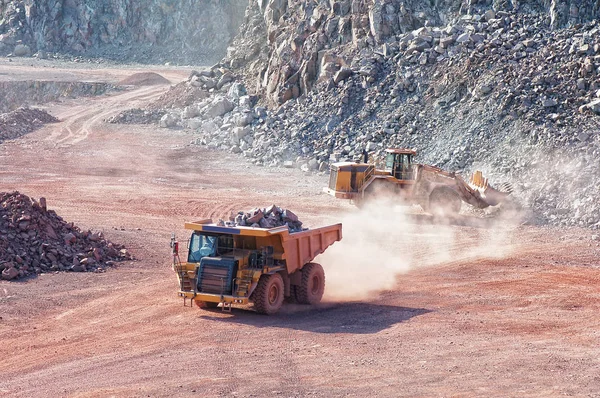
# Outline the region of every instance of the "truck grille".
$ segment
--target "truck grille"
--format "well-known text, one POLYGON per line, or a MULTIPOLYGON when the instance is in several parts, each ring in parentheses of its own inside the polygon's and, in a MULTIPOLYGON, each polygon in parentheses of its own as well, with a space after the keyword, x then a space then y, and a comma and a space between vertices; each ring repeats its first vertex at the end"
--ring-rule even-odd
POLYGON ((335 166, 332 166, 330 170, 329 188, 333 190, 336 190, 336 183, 338 170, 337 169, 335 166))
POLYGON ((198 292, 207 293, 232 295, 233 279, 237 271, 237 261, 232 259, 214 258, 205 257, 201 260, 201 264, 198 270, 198 292))

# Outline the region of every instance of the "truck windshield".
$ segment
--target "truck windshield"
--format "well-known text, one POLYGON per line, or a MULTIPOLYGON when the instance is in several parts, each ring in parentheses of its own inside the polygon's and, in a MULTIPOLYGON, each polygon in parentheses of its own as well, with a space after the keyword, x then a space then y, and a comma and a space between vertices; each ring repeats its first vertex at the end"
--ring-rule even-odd
POLYGON ((386 157, 386 163, 385 168, 391 170, 393 169, 394 165, 394 154, 390 153, 388 153, 386 157))
POLYGON ((203 235, 198 233, 193 233, 190 240, 189 253, 188 258, 188 262, 199 262, 203 257, 210 256, 214 256, 216 247, 216 237, 212 236, 203 235))

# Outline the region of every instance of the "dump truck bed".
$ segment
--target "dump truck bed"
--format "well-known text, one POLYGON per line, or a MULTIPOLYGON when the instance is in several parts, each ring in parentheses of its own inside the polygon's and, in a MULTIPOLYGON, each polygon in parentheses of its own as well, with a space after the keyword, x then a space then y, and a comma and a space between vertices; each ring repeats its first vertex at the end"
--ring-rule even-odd
POLYGON ((327 249, 332 244, 342 239, 342 223, 291 233, 287 226, 271 228, 257 228, 241 226, 221 226, 215 224, 209 219, 185 223, 185 229, 214 234, 222 234, 252 238, 256 247, 274 246, 274 259, 285 260, 288 273, 292 273, 301 268, 327 249))

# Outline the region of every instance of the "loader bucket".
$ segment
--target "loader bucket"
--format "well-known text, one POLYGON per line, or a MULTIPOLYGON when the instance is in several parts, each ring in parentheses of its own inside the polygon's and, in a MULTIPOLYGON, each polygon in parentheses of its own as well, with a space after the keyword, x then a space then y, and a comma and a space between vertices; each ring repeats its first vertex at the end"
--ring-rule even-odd
POLYGON ((482 171, 477 170, 471 177, 468 183, 458 175, 456 177, 456 183, 459 195, 461 196, 462 200, 478 208, 485 208, 489 206, 495 206, 506 201, 508 197, 512 192, 512 187, 508 184, 502 184, 502 190, 496 189, 489 185, 487 178, 483 177, 482 171))
POLYGON ((482 199, 490 206, 495 206, 507 201, 508 197, 511 193, 509 192, 503 192, 492 187, 488 186, 485 190, 482 199))

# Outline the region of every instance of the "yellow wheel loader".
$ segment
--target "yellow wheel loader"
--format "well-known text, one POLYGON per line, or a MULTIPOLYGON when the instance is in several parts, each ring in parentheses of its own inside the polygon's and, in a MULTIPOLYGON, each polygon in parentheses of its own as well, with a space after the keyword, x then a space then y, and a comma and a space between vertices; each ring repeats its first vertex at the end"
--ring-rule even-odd
POLYGON ((274 314, 279 310, 285 300, 301 304, 316 304, 320 302, 325 288, 325 275, 321 264, 312 262, 315 257, 323 252, 332 244, 342 239, 342 225, 338 224, 295 232, 290 232, 287 226, 264 228, 241 226, 230 227, 215 224, 210 220, 201 220, 194 222, 185 223, 185 228, 192 231, 188 250, 183 262, 179 255, 179 243, 172 237, 171 244, 173 255, 173 268, 179 278, 179 296, 184 297, 184 305, 188 298, 202 308, 216 308, 220 303, 223 311, 230 311, 233 303, 243 305, 253 301, 256 312, 264 314, 274 314))
POLYGON ((325 192, 338 198, 349 199, 359 206, 372 199, 390 197, 405 205, 418 204, 427 212, 437 215, 456 215, 460 210, 462 201, 478 208, 484 208, 497 205, 507 200, 512 190, 509 184, 504 184, 502 191, 491 187, 480 171, 476 171, 467 183, 460 175, 453 172, 447 172, 437 167, 414 163, 416 151, 409 149, 386 149, 385 169, 377 169, 373 164, 345 162, 331 164, 329 187, 324 188, 325 192))

